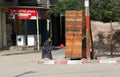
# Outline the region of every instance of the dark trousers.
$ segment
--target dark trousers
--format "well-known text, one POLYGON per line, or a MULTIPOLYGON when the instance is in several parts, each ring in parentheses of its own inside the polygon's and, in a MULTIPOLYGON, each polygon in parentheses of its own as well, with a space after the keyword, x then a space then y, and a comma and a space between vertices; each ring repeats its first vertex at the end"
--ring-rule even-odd
POLYGON ((47 58, 51 60, 53 59, 52 54, 50 51, 47 51, 43 50, 42 53, 42 59, 47 58))

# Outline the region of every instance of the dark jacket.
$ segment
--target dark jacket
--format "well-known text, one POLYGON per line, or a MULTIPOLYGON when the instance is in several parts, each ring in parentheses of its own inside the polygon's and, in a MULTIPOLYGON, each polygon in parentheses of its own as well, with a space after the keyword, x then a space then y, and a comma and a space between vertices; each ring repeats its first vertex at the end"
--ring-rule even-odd
POLYGON ((47 41, 44 42, 42 52, 42 59, 45 58, 52 59, 52 53, 51 55, 52 47, 52 43, 47 40, 47 41))

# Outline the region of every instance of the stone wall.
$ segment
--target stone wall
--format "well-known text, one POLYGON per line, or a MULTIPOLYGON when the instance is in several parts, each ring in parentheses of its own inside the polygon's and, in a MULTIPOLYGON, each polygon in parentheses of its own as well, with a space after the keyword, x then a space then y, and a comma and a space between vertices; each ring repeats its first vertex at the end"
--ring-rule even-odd
POLYGON ((101 52, 111 51, 111 45, 112 43, 112 47, 113 51, 119 51, 120 49, 120 43, 117 43, 117 44, 113 41, 120 38, 119 35, 117 38, 113 39, 113 38, 116 33, 116 31, 119 31, 120 33, 120 23, 118 22, 112 22, 112 26, 111 27, 111 23, 106 23, 95 21, 91 21, 92 36, 93 38, 94 47, 95 51, 100 51, 98 52, 102 51, 101 52), (112 31, 112 36, 111 34, 112 31))

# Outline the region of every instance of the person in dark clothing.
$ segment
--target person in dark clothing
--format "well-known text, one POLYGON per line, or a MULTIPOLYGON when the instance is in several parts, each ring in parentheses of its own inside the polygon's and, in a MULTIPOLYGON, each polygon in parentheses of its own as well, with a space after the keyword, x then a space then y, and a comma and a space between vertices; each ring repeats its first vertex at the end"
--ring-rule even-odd
POLYGON ((43 45, 42 54, 42 59, 48 58, 48 59, 52 60, 53 59, 52 56, 52 52, 51 54, 52 48, 52 39, 51 38, 47 38, 49 39, 45 41, 43 45))

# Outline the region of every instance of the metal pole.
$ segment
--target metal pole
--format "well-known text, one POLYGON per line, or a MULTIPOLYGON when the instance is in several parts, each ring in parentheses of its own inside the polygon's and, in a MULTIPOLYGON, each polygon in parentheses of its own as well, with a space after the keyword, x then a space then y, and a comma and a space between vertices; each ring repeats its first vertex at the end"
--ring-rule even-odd
POLYGON ((47 30, 49 33, 50 29, 49 30, 50 27, 50 21, 51 20, 47 19, 47 30))
POLYGON ((89 6, 89 0, 85 0, 85 14, 86 26, 86 55, 87 59, 90 59, 90 19, 89 6))
POLYGON ((110 23, 110 28, 111 38, 110 42, 111 40, 111 46, 110 44, 111 48, 111 56, 113 56, 113 52, 112 45, 113 47, 112 39, 113 31, 112 24, 112 20, 110 23))
POLYGON ((62 14, 60 14, 60 44, 62 44, 62 14))
POLYGON ((37 12, 37 16, 36 20, 37 26, 37 44, 38 52, 40 49, 39 44, 40 40, 39 39, 39 22, 38 13, 38 9, 37 12))
POLYGON ((52 37, 52 20, 50 16, 50 37, 52 37))

